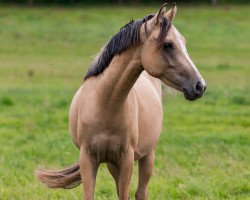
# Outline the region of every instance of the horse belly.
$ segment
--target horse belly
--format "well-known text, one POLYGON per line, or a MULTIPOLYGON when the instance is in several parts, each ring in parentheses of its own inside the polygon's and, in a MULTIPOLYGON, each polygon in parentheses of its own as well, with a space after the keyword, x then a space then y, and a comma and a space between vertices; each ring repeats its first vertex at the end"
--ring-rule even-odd
POLYGON ((135 88, 137 96, 138 102, 138 138, 137 147, 135 150, 135 159, 139 159, 152 151, 157 143, 161 132, 163 117, 162 102, 160 94, 161 93, 160 82, 158 83, 159 87, 156 88, 151 82, 149 84, 149 78, 144 76, 145 77, 140 78, 138 82, 136 83, 135 88))
POLYGON ((135 150, 135 160, 137 160, 145 156, 151 152, 153 150, 154 150, 157 143, 160 135, 160 131, 156 132, 158 133, 151 133, 151 135, 147 134, 151 132, 144 133, 140 133, 139 136, 137 147, 135 150))

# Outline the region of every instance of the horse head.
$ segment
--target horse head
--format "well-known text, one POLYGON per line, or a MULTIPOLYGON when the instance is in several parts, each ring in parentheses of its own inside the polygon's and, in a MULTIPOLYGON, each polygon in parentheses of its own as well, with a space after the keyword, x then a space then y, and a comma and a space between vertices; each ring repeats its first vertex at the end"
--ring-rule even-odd
POLYGON ((142 26, 140 32, 141 44, 142 42, 141 58, 142 64, 145 70, 151 75, 162 80, 165 84, 178 90, 184 93, 185 98, 188 100, 195 100, 201 97, 206 89, 206 84, 196 67, 192 61, 187 51, 186 46, 186 42, 185 38, 181 35, 177 29, 172 23, 175 17, 177 10, 176 4, 173 4, 173 7, 167 12, 165 12, 166 3, 160 9, 158 13, 153 16, 150 20, 145 22, 142 26))

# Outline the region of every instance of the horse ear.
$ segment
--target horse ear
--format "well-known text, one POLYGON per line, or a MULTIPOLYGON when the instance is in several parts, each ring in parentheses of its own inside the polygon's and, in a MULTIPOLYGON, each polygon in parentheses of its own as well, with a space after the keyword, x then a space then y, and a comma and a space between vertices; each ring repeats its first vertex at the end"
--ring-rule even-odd
POLYGON ((170 19, 170 21, 173 21, 175 17, 177 10, 177 8, 176 3, 173 3, 173 5, 171 9, 165 14, 166 17, 170 19))
POLYGON ((155 15, 154 19, 155 17, 155 24, 159 24, 159 21, 160 23, 162 18, 163 18, 166 11, 165 12, 165 8, 167 4, 168 3, 164 3, 159 10, 159 12, 155 15))

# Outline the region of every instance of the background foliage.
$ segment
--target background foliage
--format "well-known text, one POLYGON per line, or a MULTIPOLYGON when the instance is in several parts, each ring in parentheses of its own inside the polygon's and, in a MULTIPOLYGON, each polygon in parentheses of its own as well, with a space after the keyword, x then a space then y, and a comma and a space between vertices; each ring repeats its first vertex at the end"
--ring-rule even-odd
MULTIPOLYGON (((6 4, 10 3, 23 4, 62 4, 66 5, 83 4, 101 4, 105 3, 114 4, 114 3, 119 4, 147 4, 158 3, 158 4, 166 2, 166 1, 163 0, 0 0, 0 3, 4 3, 6 4)), ((197 4, 205 3, 209 4, 210 3, 215 4, 222 3, 249 3, 249 0, 178 0, 177 3, 199 3, 197 4)), ((167 1, 167 2, 171 2, 169 1, 167 1)))

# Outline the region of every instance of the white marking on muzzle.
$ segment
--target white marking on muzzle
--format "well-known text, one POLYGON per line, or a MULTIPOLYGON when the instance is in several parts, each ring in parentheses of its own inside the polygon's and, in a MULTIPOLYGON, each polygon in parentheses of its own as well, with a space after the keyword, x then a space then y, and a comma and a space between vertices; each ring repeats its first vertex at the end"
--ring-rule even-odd
POLYGON ((197 77, 200 81, 202 85, 205 85, 205 81, 204 80, 201 76, 199 72, 194 64, 191 59, 188 53, 185 45, 182 39, 181 40, 181 36, 177 29, 174 26, 174 30, 176 37, 176 38, 178 42, 185 57, 189 63, 192 67, 197 77))

